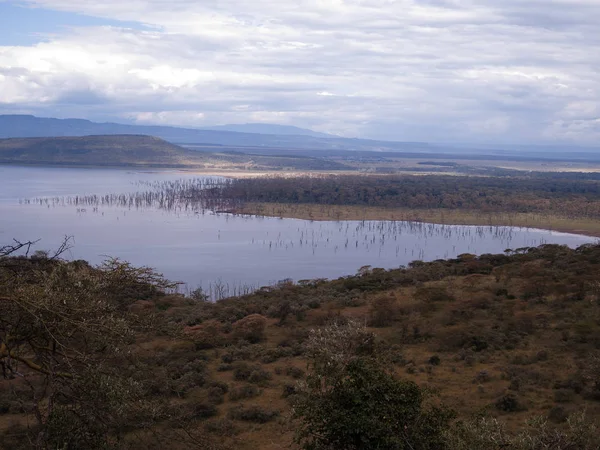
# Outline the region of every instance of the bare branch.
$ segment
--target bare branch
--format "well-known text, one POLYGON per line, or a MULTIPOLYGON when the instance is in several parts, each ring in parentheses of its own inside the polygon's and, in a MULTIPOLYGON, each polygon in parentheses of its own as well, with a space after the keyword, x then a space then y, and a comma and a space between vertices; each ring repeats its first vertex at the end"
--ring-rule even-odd
POLYGON ((0 247, 0 257, 4 257, 9 256, 17 252, 22 249, 25 249, 25 256, 28 256, 30 251, 31 247, 40 241, 40 240, 22 242, 16 239, 12 239, 14 243, 0 247))
POLYGON ((54 254, 47 259, 53 260, 60 259, 61 255, 69 250, 73 247, 72 242, 74 242, 74 236, 69 236, 65 235, 62 242, 58 248, 52 253, 54 254))

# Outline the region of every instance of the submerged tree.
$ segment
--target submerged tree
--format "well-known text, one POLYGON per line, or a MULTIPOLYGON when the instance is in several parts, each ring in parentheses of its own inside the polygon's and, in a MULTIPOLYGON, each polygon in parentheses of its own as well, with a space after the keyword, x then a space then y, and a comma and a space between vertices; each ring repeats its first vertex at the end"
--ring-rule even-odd
POLYGON ((301 386, 294 407, 294 416, 301 420, 297 438, 304 448, 313 450, 358 449, 420 450, 444 448, 444 434, 454 413, 446 409, 426 404, 426 393, 413 382, 398 380, 385 365, 385 361, 381 356, 373 335, 354 322, 346 324, 336 324, 312 332, 307 345, 307 354, 310 359, 310 371, 305 385, 301 386))

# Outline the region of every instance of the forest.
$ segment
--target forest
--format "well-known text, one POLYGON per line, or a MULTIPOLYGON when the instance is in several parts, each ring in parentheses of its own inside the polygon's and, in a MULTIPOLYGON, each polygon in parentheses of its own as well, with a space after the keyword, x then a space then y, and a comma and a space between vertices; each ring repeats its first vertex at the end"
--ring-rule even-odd
POLYGON ((600 217, 600 184, 594 181, 538 176, 504 178, 492 177, 448 176, 431 175, 409 176, 338 175, 340 176, 270 177, 232 180, 224 185, 218 194, 225 198, 246 202, 304 203, 332 205, 354 205, 391 208, 398 207, 419 208, 464 209, 492 212, 549 212, 575 216, 600 217))
POLYGON ((600 385, 600 245, 587 245, 574 249, 556 245, 506 250, 503 254, 461 255, 454 259, 429 262, 414 261, 408 267, 386 270, 365 266, 357 274, 333 280, 285 281, 246 295, 210 303, 200 289, 183 296, 156 272, 112 259, 95 268, 84 261, 62 261, 60 252, 31 252, 33 243, 14 243, 0 249, 0 448, 15 449, 143 448, 264 449, 286 448, 311 449, 599 449, 600 385))
POLYGON ((474 211, 486 213, 545 213, 564 217, 596 219, 600 217, 600 182, 588 178, 579 179, 549 173, 518 177, 497 177, 430 175, 305 175, 275 175, 246 178, 200 178, 147 184, 139 187, 147 189, 130 194, 88 195, 57 198, 28 199, 29 203, 84 205, 88 206, 109 205, 128 207, 193 208, 230 209, 235 213, 242 205, 272 203, 293 205, 354 206, 366 209, 372 208, 461 211, 474 211))

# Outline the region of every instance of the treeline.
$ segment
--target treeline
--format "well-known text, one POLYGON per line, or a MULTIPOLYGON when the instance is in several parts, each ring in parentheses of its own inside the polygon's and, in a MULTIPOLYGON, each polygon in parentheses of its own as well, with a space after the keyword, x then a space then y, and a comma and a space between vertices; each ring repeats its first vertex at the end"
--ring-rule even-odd
POLYGON ((488 212, 548 212, 571 216, 600 217, 600 183, 592 181, 550 177, 544 178, 536 176, 517 178, 469 177, 447 176, 378 176, 345 175, 320 177, 309 176, 301 177, 275 177, 233 180, 222 185, 214 194, 234 201, 252 202, 300 203, 334 205, 359 205, 392 208, 440 208, 478 210, 488 212))

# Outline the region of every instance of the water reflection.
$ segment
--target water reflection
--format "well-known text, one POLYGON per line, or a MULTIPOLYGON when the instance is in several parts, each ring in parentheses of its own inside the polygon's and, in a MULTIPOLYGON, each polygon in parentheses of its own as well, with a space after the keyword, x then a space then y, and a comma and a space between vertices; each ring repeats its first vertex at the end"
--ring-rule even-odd
MULTIPOLYGON (((53 248, 65 234, 75 236, 75 245, 69 257, 86 259, 98 264, 108 255, 128 260, 133 264, 155 267, 169 278, 187 283, 189 290, 200 286, 214 298, 246 292, 285 279, 333 278, 355 273, 362 266, 391 268, 405 265, 414 260, 431 260, 454 257, 463 253, 500 253, 509 248, 515 249, 553 243, 575 246, 596 241, 590 237, 523 228, 483 226, 456 226, 398 221, 312 221, 233 215, 225 212, 235 205, 216 196, 225 179, 215 177, 195 179, 155 180, 147 179, 141 182, 129 176, 128 183, 135 188, 124 194, 56 195, 31 196, 11 204, 0 204, 0 236, 27 239, 42 238, 43 248, 53 248)), ((80 174, 81 192, 85 192, 86 174, 80 174)), ((119 192, 112 188, 104 191, 119 192)))

